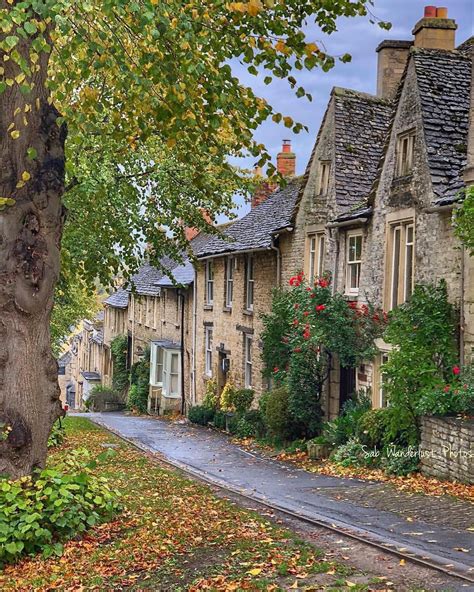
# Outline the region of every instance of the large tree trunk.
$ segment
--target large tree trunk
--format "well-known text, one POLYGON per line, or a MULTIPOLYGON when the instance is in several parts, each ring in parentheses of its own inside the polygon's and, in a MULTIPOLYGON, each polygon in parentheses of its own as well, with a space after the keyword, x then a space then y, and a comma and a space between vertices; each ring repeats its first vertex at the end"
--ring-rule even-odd
MULTIPOLYGON (((59 254, 64 212, 61 200, 64 189, 64 146, 66 130, 57 124, 58 113, 49 103, 45 84, 49 56, 41 54, 37 71, 33 73, 34 89, 29 95, 22 95, 16 83, 0 95, 0 197, 14 199, 15 203, 0 210, 0 473, 15 477, 31 473, 34 468, 44 466, 47 452, 47 440, 52 424, 62 414, 57 377, 57 364, 51 352, 49 324, 55 284, 59 274, 59 254), (23 186, 21 182, 25 170, 31 177, 23 186), (20 131, 20 137, 15 138, 14 130, 20 131)), ((0 50, 0 62, 5 68, 5 78, 15 78, 19 70, 11 59, 5 62, 0 50)), ((30 40, 22 40, 17 48, 22 56, 29 57, 30 40)), ((8 6, 4 0, 0 0, 0 7, 8 6)))

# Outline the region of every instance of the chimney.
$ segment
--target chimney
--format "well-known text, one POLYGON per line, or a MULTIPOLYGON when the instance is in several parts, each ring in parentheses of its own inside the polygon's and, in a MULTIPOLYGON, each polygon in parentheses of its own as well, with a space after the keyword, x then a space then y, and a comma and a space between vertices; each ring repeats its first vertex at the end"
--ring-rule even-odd
POLYGON ((288 177, 294 177, 296 172, 296 155, 292 151, 291 144, 291 140, 283 140, 282 150, 277 156, 277 169, 279 173, 283 176, 288 177))
POLYGON ((448 9, 444 7, 425 6, 424 17, 414 26, 413 33, 415 37, 414 46, 427 49, 455 50, 455 33, 457 26, 454 20, 448 18, 448 9))
MULTIPOLYGON (((200 234, 201 230, 196 228, 189 227, 185 227, 185 234, 186 240, 190 241, 193 240, 196 236, 200 234)), ((200 210, 203 218, 208 224, 212 224, 213 222, 212 218, 211 217, 207 211, 202 208, 200 210)))
POLYGON ((378 54, 377 89, 377 95, 382 98, 392 100, 395 96, 408 60, 410 49, 413 44, 413 41, 397 40, 385 40, 378 46, 376 50, 378 54))
MULTIPOLYGON (((282 150, 277 156, 277 170, 282 176, 289 177, 294 177, 296 172, 296 156, 292 151, 291 140, 283 140, 282 150)), ((251 199, 251 207, 254 208, 266 200, 278 187, 278 185, 265 179, 262 175, 261 168, 257 167, 254 172, 255 177, 261 177, 261 180, 257 181, 257 187, 251 199)))

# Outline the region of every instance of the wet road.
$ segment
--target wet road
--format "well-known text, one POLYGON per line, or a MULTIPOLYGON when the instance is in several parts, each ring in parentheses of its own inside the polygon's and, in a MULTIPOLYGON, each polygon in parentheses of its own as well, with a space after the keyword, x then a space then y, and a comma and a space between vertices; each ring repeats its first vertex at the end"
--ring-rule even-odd
MULTIPOLYGON (((273 504, 279 507, 365 537, 377 542, 403 550, 474 578, 474 532, 445 525, 414 519, 408 520, 400 513, 373 508, 331 497, 331 491, 367 488, 367 494, 377 485, 366 481, 331 477, 309 473, 284 463, 255 455, 231 443, 225 435, 209 429, 145 418, 133 417, 118 413, 91 413, 84 416, 130 440, 146 450, 161 454, 166 459, 197 476, 253 497, 257 500, 273 504)), ((465 528, 474 527, 467 516, 465 528)), ((428 499, 420 495, 420 506, 428 499)))

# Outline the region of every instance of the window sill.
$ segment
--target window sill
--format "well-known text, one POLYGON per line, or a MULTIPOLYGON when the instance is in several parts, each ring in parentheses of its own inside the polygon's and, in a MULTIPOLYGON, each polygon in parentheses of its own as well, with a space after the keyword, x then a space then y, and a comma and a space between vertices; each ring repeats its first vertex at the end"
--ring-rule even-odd
POLYGON ((170 395, 172 394, 166 394, 162 392, 162 396, 168 399, 173 399, 177 400, 181 399, 181 396, 179 394, 175 395, 176 394, 170 395))
POLYGON ((212 311, 213 309, 213 304, 205 304, 203 308, 206 311, 212 311))
POLYGON ((347 300, 351 300, 356 301, 358 300, 359 292, 346 292, 345 291, 344 296, 347 300))
POLYGON ((254 315, 254 311, 253 310, 245 309, 244 308, 243 313, 244 315, 248 316, 252 316, 254 315))
POLYGON ((232 311, 232 307, 224 307, 223 310, 223 312, 227 313, 231 313, 232 311))

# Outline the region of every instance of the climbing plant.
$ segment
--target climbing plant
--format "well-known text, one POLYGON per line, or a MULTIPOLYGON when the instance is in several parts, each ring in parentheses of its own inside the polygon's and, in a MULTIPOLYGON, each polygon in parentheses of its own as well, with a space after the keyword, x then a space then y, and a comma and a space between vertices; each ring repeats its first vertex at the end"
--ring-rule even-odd
POLYGON ((112 340, 110 348, 111 348, 111 354, 113 362, 113 368, 112 389, 123 396, 129 384, 129 371, 127 367, 128 339, 126 335, 118 335, 112 340))

